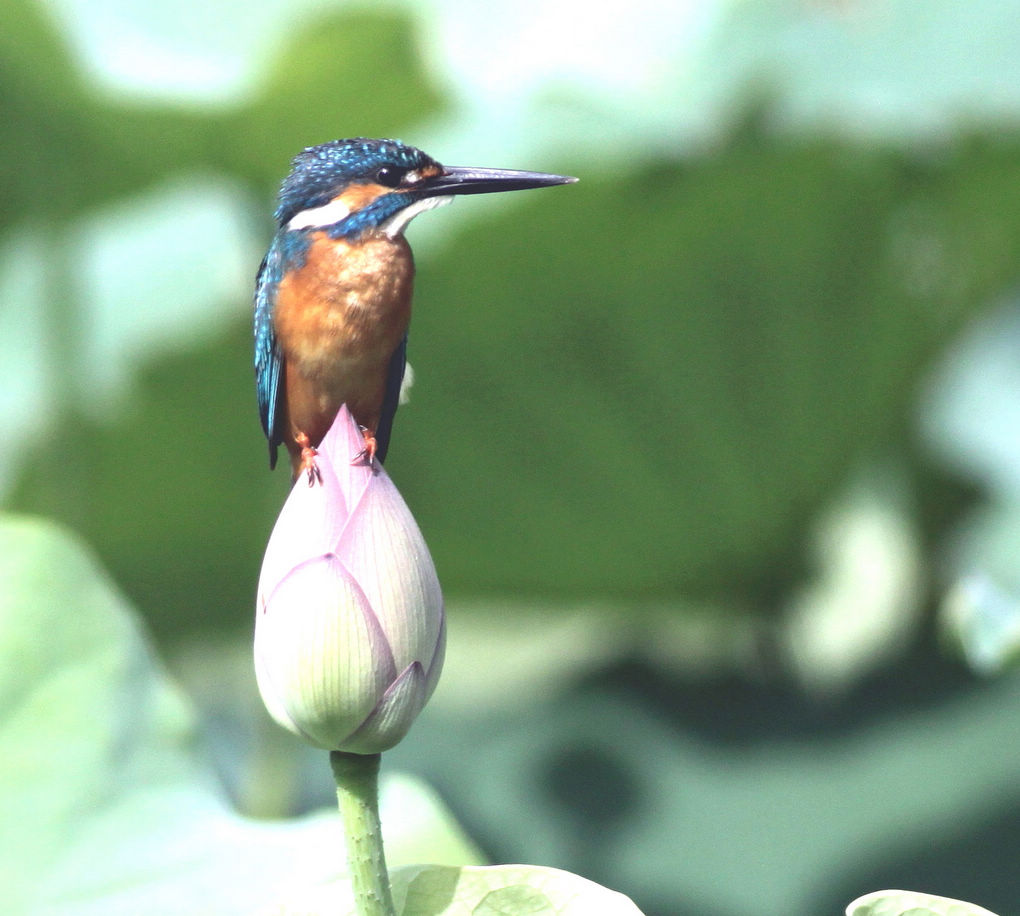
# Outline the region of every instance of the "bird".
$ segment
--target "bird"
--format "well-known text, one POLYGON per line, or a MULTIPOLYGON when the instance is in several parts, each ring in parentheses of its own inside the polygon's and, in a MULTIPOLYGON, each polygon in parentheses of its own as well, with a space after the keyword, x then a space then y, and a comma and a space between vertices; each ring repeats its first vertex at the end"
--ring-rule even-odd
POLYGON ((362 430, 365 448, 354 459, 374 466, 385 461, 405 373, 414 271, 413 255, 404 234, 409 223, 421 213, 452 201, 455 196, 528 189, 574 183, 575 177, 516 170, 444 166, 421 150, 396 140, 359 137, 335 140, 303 149, 294 159, 279 191, 275 215, 277 229, 257 273, 254 298, 254 364, 259 415, 269 448, 270 469, 275 467, 280 444, 289 452, 293 481, 306 474, 309 487, 322 479, 315 462, 316 450, 344 403, 362 430))

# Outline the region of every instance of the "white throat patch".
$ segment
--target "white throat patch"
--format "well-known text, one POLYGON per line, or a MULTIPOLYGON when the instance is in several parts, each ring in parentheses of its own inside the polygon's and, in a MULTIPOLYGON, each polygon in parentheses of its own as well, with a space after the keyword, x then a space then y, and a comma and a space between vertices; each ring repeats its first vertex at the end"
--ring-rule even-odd
POLYGON ((291 218, 287 225, 287 230, 295 230, 324 227, 336 224, 350 215, 351 211, 341 200, 335 199, 321 206, 300 211, 291 218))
POLYGON ((382 224, 379 228, 390 238, 395 238, 402 234, 412 219, 421 213, 453 202, 453 196, 437 196, 424 198, 413 203, 399 211, 382 224))

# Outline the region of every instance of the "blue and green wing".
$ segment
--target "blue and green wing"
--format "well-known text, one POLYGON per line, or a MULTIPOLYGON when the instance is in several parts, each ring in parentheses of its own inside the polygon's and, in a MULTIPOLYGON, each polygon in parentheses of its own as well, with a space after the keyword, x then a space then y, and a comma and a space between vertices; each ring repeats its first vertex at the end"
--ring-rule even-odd
POLYGON ((271 469, 276 466, 278 446, 283 442, 280 411, 282 392, 281 381, 282 359, 273 324, 273 316, 277 291, 282 274, 282 259, 278 243, 275 239, 258 270, 254 300, 254 365, 257 396, 260 418, 268 443, 271 469))
POLYGON ((380 419, 375 435, 377 445, 376 456, 381 463, 385 460, 391 435, 394 417, 399 403, 401 389, 406 367, 407 335, 403 339, 391 358, 388 369, 387 379, 380 419))

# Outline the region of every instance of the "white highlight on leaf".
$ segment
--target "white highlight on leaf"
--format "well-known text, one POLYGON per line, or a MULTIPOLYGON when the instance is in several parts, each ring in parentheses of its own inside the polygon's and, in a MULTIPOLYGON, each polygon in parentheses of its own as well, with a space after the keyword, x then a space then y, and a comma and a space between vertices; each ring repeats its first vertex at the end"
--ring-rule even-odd
POLYGON ((329 226, 337 223, 349 216, 352 211, 339 199, 335 199, 321 206, 300 211, 291 218, 287 225, 288 230, 296 230, 329 226))
POLYGON ((412 219, 421 213, 452 202, 453 196, 435 196, 418 200, 399 211, 382 224, 380 228, 388 237, 395 238, 402 234, 412 219))

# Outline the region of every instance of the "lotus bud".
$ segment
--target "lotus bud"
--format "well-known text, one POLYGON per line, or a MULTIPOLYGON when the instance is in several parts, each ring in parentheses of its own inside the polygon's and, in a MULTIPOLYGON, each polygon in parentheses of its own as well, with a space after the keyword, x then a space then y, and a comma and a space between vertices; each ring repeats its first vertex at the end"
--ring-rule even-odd
POLYGON ((363 434, 345 406, 319 447, 316 462, 321 475, 321 486, 294 485, 269 539, 258 586, 254 648, 257 682, 265 705, 276 722, 320 748, 369 755, 389 749, 403 738, 435 688, 442 667, 445 645, 445 618, 441 591, 431 556, 411 512, 381 465, 355 460, 364 447, 363 434))

